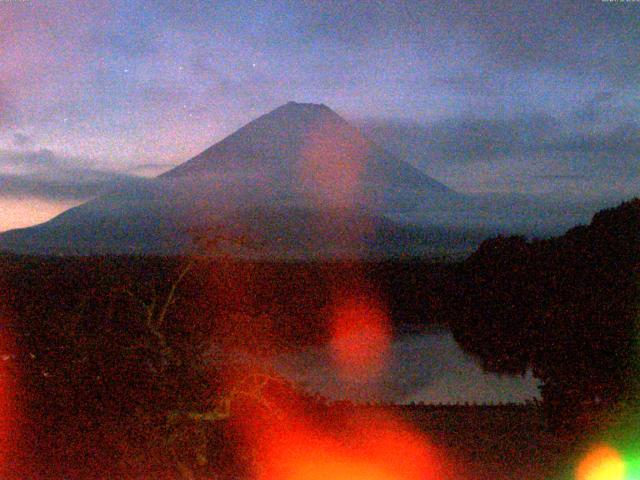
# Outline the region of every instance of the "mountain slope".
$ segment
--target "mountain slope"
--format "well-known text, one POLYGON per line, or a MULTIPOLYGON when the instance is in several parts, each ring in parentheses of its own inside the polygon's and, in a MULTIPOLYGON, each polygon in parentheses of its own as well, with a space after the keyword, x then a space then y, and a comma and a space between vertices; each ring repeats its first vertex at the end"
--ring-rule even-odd
POLYGON ((185 163, 161 175, 162 178, 175 178, 202 174, 221 173, 235 174, 240 170, 258 171, 282 182, 305 181, 307 175, 319 174, 326 175, 328 179, 337 180, 345 175, 358 176, 357 180, 388 186, 421 188, 439 192, 454 194, 446 186, 432 179, 407 163, 397 159, 366 138, 356 129, 325 105, 305 104, 290 102, 253 121, 185 163), (319 172, 307 172, 312 167, 318 168, 319 172))
POLYGON ((364 255, 373 250, 378 255, 397 253, 398 241, 408 253, 422 251, 431 236, 413 233, 410 241, 396 239, 406 237, 398 224, 383 220, 386 213, 395 214, 430 205, 438 205, 459 197, 456 193, 381 149, 326 106, 291 102, 245 125, 233 134, 178 167, 136 187, 117 191, 69 210, 45 224, 0 235, 0 249, 23 253, 90 254, 100 253, 171 254, 193 251, 193 232, 224 228, 234 221, 264 235, 282 239, 278 245, 271 244, 261 255, 294 253, 310 257, 323 252, 364 255), (364 218, 376 227, 366 232, 346 234, 364 218), (303 237, 309 235, 320 237, 309 244, 303 237), (316 228, 324 224, 328 226, 325 233, 316 228), (277 229, 285 230, 287 235, 278 235, 277 229))

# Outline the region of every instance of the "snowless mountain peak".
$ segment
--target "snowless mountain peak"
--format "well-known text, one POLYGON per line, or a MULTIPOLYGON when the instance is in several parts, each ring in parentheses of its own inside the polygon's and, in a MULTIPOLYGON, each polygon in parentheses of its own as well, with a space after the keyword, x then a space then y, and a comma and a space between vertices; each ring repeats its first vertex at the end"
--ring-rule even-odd
POLYGON ((312 184, 321 188, 332 188, 349 178, 360 183, 395 187, 424 189, 442 194, 452 193, 449 189, 408 164, 394 157, 367 138, 356 128, 324 104, 300 103, 291 101, 256 119, 188 161, 163 174, 160 178, 200 177, 208 175, 224 175, 235 176, 242 172, 260 173, 266 185, 271 181, 297 189, 312 184))
MULTIPOLYGON (((401 244, 408 235, 401 227, 383 218, 385 214, 411 211, 421 205, 435 206, 456 194, 443 185, 382 149, 327 106, 319 104, 289 102, 257 118, 181 165, 135 188, 112 192, 67 211, 43 225, 0 235, 0 249, 24 252, 120 253, 149 252, 167 254, 192 249, 192 232, 214 228, 241 229, 253 225, 256 234, 280 240, 273 249, 290 255, 302 251, 304 255, 316 255, 324 251, 353 253, 376 244, 376 232, 381 231, 401 244), (360 223, 368 227, 355 229, 358 238, 353 238, 354 225, 360 223), (322 239, 319 246, 309 240, 322 239)), ((386 242, 382 249, 389 252, 398 246, 392 241, 386 242)))

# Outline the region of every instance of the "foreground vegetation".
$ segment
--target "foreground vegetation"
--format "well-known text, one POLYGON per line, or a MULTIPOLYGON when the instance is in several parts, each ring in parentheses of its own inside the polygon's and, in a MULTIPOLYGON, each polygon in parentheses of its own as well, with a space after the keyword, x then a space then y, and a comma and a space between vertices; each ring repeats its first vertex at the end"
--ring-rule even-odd
POLYGON ((323 421, 331 422, 337 408, 265 372, 242 375, 242 362, 224 355, 232 347, 280 351, 329 339, 325 318, 334 292, 352 289, 355 281, 377 293, 389 307, 395 334, 450 327, 463 348, 478 358, 487 370, 519 375, 529 369, 543 381, 542 404, 523 410, 496 410, 488 422, 455 422, 456 412, 439 429, 437 417, 409 412, 411 421, 465 458, 478 461, 477 478, 507 478, 518 470, 518 478, 534 478, 558 460, 550 451, 565 444, 564 456, 589 432, 603 428, 607 413, 634 402, 635 394, 640 214, 640 200, 597 214, 589 227, 579 227, 556 239, 530 241, 517 237, 488 240, 466 261, 448 264, 417 260, 387 262, 259 263, 190 258, 119 257, 55 258, 3 256, 0 260, 3 394, 12 398, 15 433, 11 468, 17 478, 138 478, 151 475, 155 478, 236 478, 251 467, 251 453, 243 449, 232 425, 238 418, 272 416, 280 404, 295 401, 323 421), (522 451, 539 463, 540 471, 522 459, 522 451), (497 458, 512 459, 500 466, 497 458))

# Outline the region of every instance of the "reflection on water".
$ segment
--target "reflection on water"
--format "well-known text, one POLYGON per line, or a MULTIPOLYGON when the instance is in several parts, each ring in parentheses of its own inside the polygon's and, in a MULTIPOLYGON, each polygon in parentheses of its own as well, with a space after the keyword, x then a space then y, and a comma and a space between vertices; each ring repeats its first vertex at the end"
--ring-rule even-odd
POLYGON ((278 355, 273 362, 275 370, 287 378, 304 386, 310 391, 319 393, 331 399, 348 399, 356 401, 414 402, 437 403, 485 403, 518 402, 539 398, 538 382, 529 372, 523 377, 502 376, 483 372, 480 366, 461 350, 449 332, 407 336, 393 341, 390 350, 390 358, 386 369, 380 376, 370 379, 356 379, 340 378, 332 365, 330 346, 309 347, 297 352, 278 355))

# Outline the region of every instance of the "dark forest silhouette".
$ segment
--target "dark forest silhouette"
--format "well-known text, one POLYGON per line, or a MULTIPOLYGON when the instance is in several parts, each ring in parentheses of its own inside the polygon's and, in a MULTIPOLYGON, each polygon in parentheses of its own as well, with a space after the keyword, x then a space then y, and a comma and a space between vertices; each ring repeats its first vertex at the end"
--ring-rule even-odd
POLYGON ((555 424, 564 423, 566 427, 594 407, 609 408, 620 400, 627 400, 636 393, 634 383, 637 372, 637 357, 640 256, 640 199, 636 199, 594 215, 591 225, 575 227, 560 237, 529 242, 521 237, 500 237, 485 241, 459 268, 463 286, 457 292, 459 309, 451 317, 454 336, 464 349, 478 357, 488 371, 516 374, 530 369, 543 383, 541 395, 555 424))

